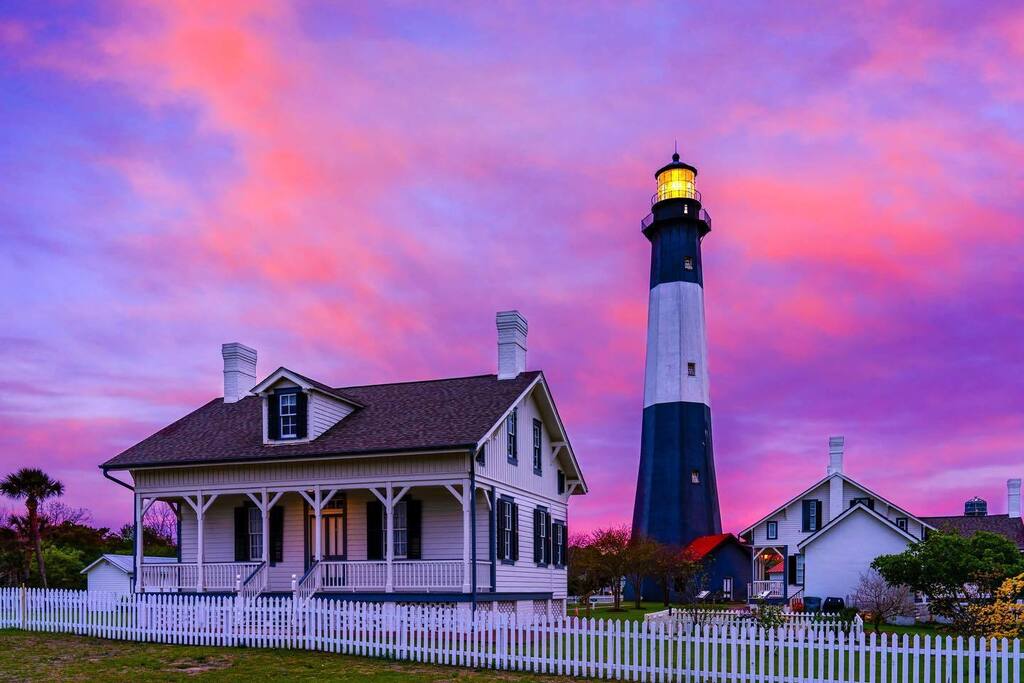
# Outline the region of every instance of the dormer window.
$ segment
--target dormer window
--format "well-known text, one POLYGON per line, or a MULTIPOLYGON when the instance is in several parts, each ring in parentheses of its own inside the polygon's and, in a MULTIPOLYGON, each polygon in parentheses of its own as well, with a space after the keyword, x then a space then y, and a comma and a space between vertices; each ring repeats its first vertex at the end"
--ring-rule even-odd
POLYGON ((297 438, 297 394, 293 393, 286 393, 278 395, 279 403, 280 436, 282 439, 297 438))
POLYGON ((298 388, 290 387, 276 390, 267 397, 267 436, 272 441, 288 441, 305 439, 307 435, 308 411, 308 396, 298 388))

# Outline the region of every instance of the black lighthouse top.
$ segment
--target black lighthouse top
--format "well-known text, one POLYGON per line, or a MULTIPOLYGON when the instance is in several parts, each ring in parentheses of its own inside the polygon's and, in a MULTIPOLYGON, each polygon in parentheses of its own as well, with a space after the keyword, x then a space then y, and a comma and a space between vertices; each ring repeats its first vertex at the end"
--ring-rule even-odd
POLYGON ((654 174, 657 182, 657 190, 651 198, 652 212, 642 220, 641 227, 644 233, 650 237, 649 230, 655 222, 667 219, 679 219, 703 223, 698 228, 700 238, 711 230, 711 221, 707 211, 702 208, 702 197, 696 186, 697 169, 693 166, 681 161, 678 152, 672 154, 672 162, 658 169, 654 174))

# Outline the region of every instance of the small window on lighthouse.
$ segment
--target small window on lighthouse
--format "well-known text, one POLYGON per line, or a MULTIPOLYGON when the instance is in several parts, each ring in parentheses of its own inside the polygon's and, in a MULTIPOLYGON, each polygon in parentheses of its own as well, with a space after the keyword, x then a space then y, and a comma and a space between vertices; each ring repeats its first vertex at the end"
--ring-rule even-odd
POLYGON ((684 258, 684 269, 691 271, 694 269, 694 265, 693 258, 689 256, 684 258))
POLYGON ((694 484, 700 484, 700 474, 698 470, 694 469, 691 473, 691 482, 694 484))
POLYGON ((687 370, 688 376, 695 377, 696 375, 696 364, 693 362, 688 362, 687 365, 687 370))

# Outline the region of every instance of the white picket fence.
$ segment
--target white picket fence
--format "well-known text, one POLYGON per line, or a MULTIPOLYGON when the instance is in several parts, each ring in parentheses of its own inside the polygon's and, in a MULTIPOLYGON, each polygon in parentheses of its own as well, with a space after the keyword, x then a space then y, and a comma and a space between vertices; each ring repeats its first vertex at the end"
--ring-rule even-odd
POLYGON ((639 681, 761 682, 806 683, 828 681, 859 683, 1022 683, 1024 664, 1020 641, 1012 640, 880 636, 805 629, 797 625, 769 631, 732 625, 669 630, 665 624, 567 617, 529 623, 499 612, 358 603, 313 598, 304 604, 291 598, 262 597, 256 600, 183 594, 114 595, 81 591, 0 589, 0 627, 161 643, 306 649, 447 665, 639 681))
MULTIPOLYGON (((663 623, 670 626, 669 631, 674 627, 710 626, 747 628, 757 625, 753 615, 750 611, 674 608, 644 614, 644 622, 663 623)), ((818 630, 843 630, 849 635, 856 635, 863 632, 864 622, 858 614, 849 623, 829 614, 818 614, 783 612, 782 616, 787 627, 799 627, 809 631, 818 630)))

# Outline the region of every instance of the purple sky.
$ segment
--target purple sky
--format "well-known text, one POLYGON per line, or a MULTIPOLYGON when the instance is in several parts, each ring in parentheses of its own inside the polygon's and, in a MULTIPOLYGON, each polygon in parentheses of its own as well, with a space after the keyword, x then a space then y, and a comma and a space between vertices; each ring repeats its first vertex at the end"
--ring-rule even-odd
POLYGON ((259 349, 261 374, 283 365, 338 386, 494 371, 494 311, 518 307, 530 321, 530 367, 545 369, 593 492, 573 505, 577 529, 629 520, 639 447, 649 246, 638 230, 654 188, 652 172, 667 161, 677 138, 684 160, 694 164, 715 229, 704 243, 715 447, 725 527, 737 531, 824 474, 829 434, 847 436, 847 472, 917 514, 956 514, 970 495, 987 497, 993 512, 1005 512, 1005 478, 1024 475, 1024 84, 1024 8, 1018 3, 861 3, 784 11, 761 4, 464 3, 433 10, 411 4, 243 3, 137 5, 13 2, 0 9, 0 270, 4 391, 0 392, 0 471, 37 464, 67 483, 67 503, 89 507, 99 522, 118 525, 130 517, 130 495, 102 479, 96 465, 221 392, 220 342, 239 340, 259 349))

